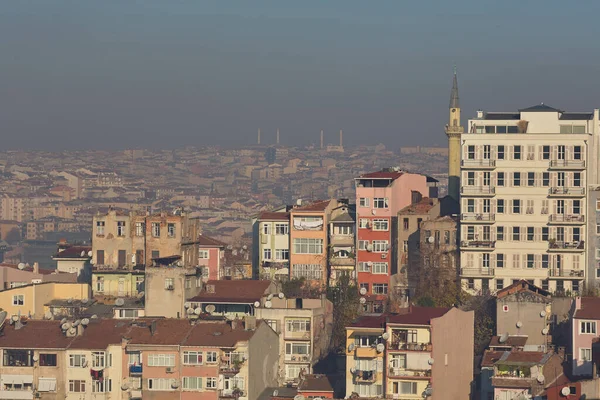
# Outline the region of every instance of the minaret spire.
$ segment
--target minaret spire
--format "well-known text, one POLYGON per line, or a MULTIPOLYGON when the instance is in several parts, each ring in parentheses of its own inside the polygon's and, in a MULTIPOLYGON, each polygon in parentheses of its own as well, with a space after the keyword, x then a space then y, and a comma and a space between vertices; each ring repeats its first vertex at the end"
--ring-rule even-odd
POLYGON ((450 109, 454 108, 458 108, 460 107, 459 102, 458 85, 457 80, 457 69, 455 65, 454 67, 453 86, 452 86, 450 102, 449 107, 450 109))
POLYGON ((458 201, 460 196, 460 167, 461 153, 460 140, 461 136, 464 131, 461 122, 461 111, 459 101, 456 66, 454 66, 453 82, 449 106, 449 120, 445 127, 445 132, 448 138, 449 146, 448 163, 449 161, 448 176, 448 192, 449 196, 458 201))

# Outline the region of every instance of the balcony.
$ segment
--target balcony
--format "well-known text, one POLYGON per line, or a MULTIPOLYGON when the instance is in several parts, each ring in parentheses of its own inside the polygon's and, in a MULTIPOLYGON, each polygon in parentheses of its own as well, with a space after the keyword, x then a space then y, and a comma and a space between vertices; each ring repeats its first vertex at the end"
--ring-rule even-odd
POLYGON ((297 331, 293 332, 286 329, 284 336, 285 339, 304 340, 310 340, 311 336, 310 331, 297 331))
POLYGON ((286 354, 285 356, 285 360, 286 362, 297 363, 307 363, 311 361, 311 357, 308 355, 287 354, 286 354))
POLYGON ((572 170, 581 170, 585 169, 586 164, 584 160, 566 160, 560 159, 562 160, 551 160, 549 164, 549 169, 572 170))
POLYGON ((221 399, 236 399, 240 397, 244 397, 246 394, 243 390, 239 389, 235 388, 237 389, 220 389, 218 392, 218 398, 221 399))
POLYGON ((334 234, 330 236, 330 244, 336 246, 334 245, 345 246, 354 246, 355 242, 354 241, 354 236, 352 235, 340 235, 334 234))
POLYGON ((585 223, 585 216, 578 214, 551 214, 549 217, 549 224, 555 224, 564 225, 568 224, 575 225, 580 225, 585 223))
POLYGON ((468 159, 466 160, 462 160, 461 162, 461 166, 465 169, 493 169, 497 166, 495 160, 487 159, 468 159))
POLYGON ((388 342, 388 350, 395 351, 413 351, 432 352, 432 343, 411 342, 413 343, 405 342, 395 342, 391 341, 393 342, 388 342))
POLYGON ((354 266, 355 264, 355 259, 352 257, 331 257, 330 260, 330 265, 335 266, 354 266))
POLYGON ((134 400, 142 399, 142 391, 140 390, 131 390, 130 393, 129 399, 134 400))
POLYGON ((585 274, 584 270, 578 270, 563 268, 551 268, 553 269, 549 269, 549 276, 551 277, 574 278, 581 277, 579 278, 584 278, 585 274))
POLYGON ((239 360, 232 360, 228 358, 222 358, 219 367, 219 372, 224 375, 235 375, 239 373, 244 362, 245 361, 239 360))
POLYGON ((550 188, 548 193, 549 197, 583 197, 585 194, 585 188, 581 187, 574 187, 556 186, 550 188))
POLYGON ((490 197, 495 195, 495 187, 489 186, 461 186, 461 194, 465 196, 479 196, 490 197))
POLYGON ((129 368, 129 372, 130 376, 138 376, 142 375, 143 369, 142 365, 130 365, 129 368))
POLYGON ((489 213, 465 213, 461 214, 461 222, 480 223, 493 223, 495 220, 495 214, 489 213))
POLYGON ((354 382, 357 383, 371 383, 375 382, 377 378, 377 374, 376 371, 372 370, 358 370, 354 372, 354 382))
POLYGON ((355 351, 355 357, 362 358, 375 358, 377 357, 379 353, 377 352, 376 348, 372 347, 357 347, 355 351))
POLYGON ((431 377, 431 369, 424 370, 410 369, 390 367, 388 377, 393 378, 402 378, 406 377, 423 378, 427 378, 431 377))
POLYGON ((30 390, 0 390, 0 399, 15 400, 24 400, 33 399, 33 392, 30 390))
POLYGON ((553 252, 583 252, 585 249, 585 242, 583 241, 568 242, 549 240, 549 246, 548 251, 553 252))
POLYGON ((461 249, 464 250, 491 250, 495 248, 495 241, 487 240, 468 240, 464 241, 461 241, 461 249))
POLYGON ((473 277, 490 276, 494 276, 495 270, 494 272, 494 268, 488 268, 481 267, 477 268, 461 268, 461 272, 460 273, 461 277, 473 277))

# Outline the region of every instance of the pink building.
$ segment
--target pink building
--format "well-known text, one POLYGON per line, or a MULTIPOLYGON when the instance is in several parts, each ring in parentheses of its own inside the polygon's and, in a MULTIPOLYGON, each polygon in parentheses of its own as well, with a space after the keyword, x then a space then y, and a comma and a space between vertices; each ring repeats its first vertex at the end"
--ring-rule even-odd
POLYGON ((592 341, 598 337, 598 330, 600 322, 600 298, 590 297, 577 297, 575 300, 575 309, 572 321, 572 374, 576 376, 592 376, 592 341))
POLYGON ((207 280, 214 280, 222 278, 221 267, 224 257, 224 251, 226 244, 216 239, 203 235, 199 235, 197 240, 198 250, 198 265, 201 266, 207 267, 207 273, 203 271, 203 277, 207 280))
POLYGON ((394 169, 385 169, 381 171, 365 174, 355 179, 356 187, 357 251, 357 279, 362 293, 366 298, 366 310, 370 312, 381 312, 389 291, 390 276, 396 273, 397 257, 397 225, 397 215, 400 210, 409 205, 418 202, 424 197, 437 197, 437 181, 424 175, 409 173, 394 169))

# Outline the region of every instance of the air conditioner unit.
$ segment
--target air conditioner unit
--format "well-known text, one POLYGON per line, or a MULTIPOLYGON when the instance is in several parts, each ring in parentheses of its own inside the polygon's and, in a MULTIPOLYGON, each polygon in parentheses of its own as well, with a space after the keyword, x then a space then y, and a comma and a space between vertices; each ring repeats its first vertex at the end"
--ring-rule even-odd
POLYGON ((166 367, 166 373, 173 373, 174 371, 173 367, 166 367))
POLYGON ((387 259, 388 254, 386 253, 382 253, 381 256, 382 259, 387 259))

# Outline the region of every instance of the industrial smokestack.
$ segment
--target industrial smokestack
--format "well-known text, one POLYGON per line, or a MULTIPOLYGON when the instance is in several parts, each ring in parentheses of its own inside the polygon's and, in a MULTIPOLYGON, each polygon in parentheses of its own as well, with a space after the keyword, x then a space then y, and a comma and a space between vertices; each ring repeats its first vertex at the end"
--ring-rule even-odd
POLYGON ((258 137, 257 142, 259 146, 261 143, 261 131, 259 127, 258 132, 258 137))
POLYGON ((320 135, 320 148, 323 149, 324 145, 324 134, 323 130, 321 130, 320 135))
POLYGON ((343 147, 343 132, 344 131, 340 130, 339 137, 339 146, 342 147, 343 147))
POLYGON ((276 143, 279 144, 280 142, 280 136, 279 127, 277 130, 276 139, 276 143))

